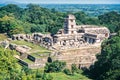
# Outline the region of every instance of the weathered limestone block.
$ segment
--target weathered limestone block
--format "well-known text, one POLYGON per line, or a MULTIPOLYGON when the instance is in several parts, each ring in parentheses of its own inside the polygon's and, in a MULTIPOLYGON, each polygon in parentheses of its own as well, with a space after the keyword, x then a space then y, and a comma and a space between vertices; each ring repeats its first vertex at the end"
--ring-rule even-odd
POLYGON ((88 69, 90 66, 90 65, 94 64, 95 60, 96 62, 96 54, 100 53, 101 49, 100 47, 87 47, 83 49, 78 48, 80 49, 68 50, 63 51, 59 52, 62 54, 60 55, 55 55, 55 58, 53 59, 58 60, 65 61, 70 68, 71 63, 72 64, 77 64, 79 68, 87 67, 88 69))
POLYGON ((9 47, 11 47, 9 48, 13 50, 18 46, 15 44, 10 43, 9 47))
POLYGON ((9 47, 9 41, 5 40, 6 41, 1 41, 0 45, 1 45, 6 48, 9 47))
POLYGON ((45 65, 46 64, 34 63, 32 64, 28 64, 28 68, 35 69, 39 68, 43 68, 45 65))
POLYGON ((47 57, 43 57, 45 58, 35 58, 35 63, 42 64, 48 63, 47 62, 47 57))

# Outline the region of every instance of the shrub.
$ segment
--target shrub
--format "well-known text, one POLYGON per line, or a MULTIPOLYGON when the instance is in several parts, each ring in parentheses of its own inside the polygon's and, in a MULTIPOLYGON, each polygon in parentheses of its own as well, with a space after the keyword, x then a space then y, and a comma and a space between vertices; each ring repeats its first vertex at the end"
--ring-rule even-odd
POLYGON ((71 71, 68 69, 64 69, 64 73, 67 75, 72 75, 71 71))
POLYGON ((71 67, 72 74, 75 74, 73 73, 77 72, 78 68, 77 69, 76 64, 72 64, 71 67))
POLYGON ((61 72, 66 65, 66 64, 67 63, 63 62, 57 60, 55 61, 51 62, 53 63, 46 63, 45 70, 43 71, 48 72, 61 72))
POLYGON ((42 75, 40 70, 37 70, 36 73, 36 78, 42 78, 42 75))
POLYGON ((52 58, 50 57, 49 56, 47 61, 50 63, 52 62, 52 58))

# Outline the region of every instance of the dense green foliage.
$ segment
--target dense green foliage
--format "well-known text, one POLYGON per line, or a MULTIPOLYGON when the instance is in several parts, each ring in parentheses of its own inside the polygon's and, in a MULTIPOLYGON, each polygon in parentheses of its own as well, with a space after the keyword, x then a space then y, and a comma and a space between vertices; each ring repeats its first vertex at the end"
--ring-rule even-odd
POLYGON ((115 12, 111 12, 104 15, 99 16, 98 18, 90 17, 83 12, 79 12, 71 13, 72 12, 65 13, 59 12, 54 9, 48 10, 50 9, 43 8, 38 5, 30 4, 25 8, 21 8, 16 5, 12 4, 7 5, 2 7, 0 7, 0 25, 1 33, 7 32, 8 34, 9 35, 21 33, 28 33, 39 32, 44 33, 48 32, 54 34, 61 28, 63 28, 64 17, 65 17, 69 14, 73 14, 75 15, 77 24, 84 24, 101 25, 105 25, 109 27, 112 32, 114 32, 116 28, 119 23, 119 14, 115 12), (110 21, 107 22, 108 19, 110 19, 114 21, 112 24, 111 23, 110 21), (111 25, 109 25, 110 23, 111 25))
POLYGON ((112 32, 118 31, 119 28, 120 30, 120 14, 116 12, 113 11, 99 16, 98 17, 100 21, 100 24, 107 26, 110 30, 112 32))
POLYGON ((52 62, 52 58, 50 57, 48 57, 47 62, 51 63, 52 62))
MULTIPOLYGON (((3 7, 0 7, 0 33, 6 33, 10 36, 14 34, 23 33, 41 32, 44 33, 48 32, 54 34, 61 28, 63 27, 64 17, 68 14, 55 11, 54 9, 50 10, 45 8, 43 8, 37 5, 30 4, 25 8, 23 9, 17 6, 17 5, 10 4, 3 7)), ((77 12, 75 13, 71 13, 74 14, 76 16, 77 24, 86 24, 99 25, 103 25, 107 26, 110 30, 112 32, 118 32, 118 34, 110 39, 106 41, 102 44, 102 48, 101 53, 100 55, 97 55, 98 60, 93 67, 91 67, 90 71, 91 77, 97 80, 119 80, 120 78, 120 33, 120 14, 116 12, 111 12, 98 16, 98 18, 93 18, 89 17, 83 12, 77 12)), ((34 80, 36 79, 51 80, 54 78, 52 77, 46 73, 41 73, 41 71, 37 70, 32 70, 25 67, 21 67, 17 62, 17 60, 12 56, 17 53, 16 52, 8 50, 3 51, 5 50, 2 48, 0 48, 0 80, 4 79, 5 80, 34 80)), ((65 69, 64 68, 66 63, 58 61, 52 61, 49 57, 49 63, 46 64, 44 72, 60 72, 64 69, 64 71, 65 74, 70 75, 78 72, 79 74, 79 71, 74 64, 72 65, 71 70, 67 69, 65 69)))
POLYGON ((120 36, 118 31, 118 35, 114 37, 113 37, 110 39, 106 41, 102 44, 102 47, 101 54, 97 56, 98 60, 95 64, 94 67, 92 67, 90 71, 92 75, 92 77, 96 79, 97 80, 119 80, 120 78, 120 36))
POLYGON ((5 17, 3 16, 8 15, 12 13, 15 17, 16 19, 17 17, 17 19, 21 17, 23 9, 14 4, 8 4, 8 5, 0 8, 0 17, 5 17))
POLYGON ((66 75, 72 75, 72 74, 70 70, 70 69, 65 68, 63 71, 66 75))
POLYGON ((73 75, 75 72, 77 72, 78 68, 77 69, 76 64, 72 64, 71 67, 71 71, 73 75))
MULTIPOLYGON (((0 10, 0 17, 2 22, 1 22, 2 24, 0 24, 1 29, 3 27, 10 27, 10 31, 11 30, 14 28, 11 29, 11 27, 20 26, 20 29, 23 29, 22 31, 24 32, 22 33, 40 32, 44 33, 47 32, 55 33, 59 30, 58 29, 62 28, 63 23, 65 15, 65 13, 62 13, 47 9, 40 7, 41 6, 31 4, 27 5, 28 6, 24 9, 18 7, 17 5, 9 4, 9 5, 1 7, 0 10), (2 25, 4 22, 4 20, 3 20, 5 16, 11 17, 15 19, 15 22, 12 18, 11 21, 16 23, 18 24, 14 26, 12 23, 8 23, 10 24, 8 26, 7 23, 4 25, 2 25), (26 29, 27 27, 27 31, 26 29)), ((9 17, 8 19, 5 20, 8 21, 9 21, 9 17)), ((0 32, 2 33, 6 32, 4 30, 3 28, 3 30, 5 32, 0 32)), ((15 34, 17 33, 14 33, 14 30, 13 33, 15 34)), ((18 33, 20 33, 19 31, 18 33)))
POLYGON ((7 33, 9 36, 14 34, 23 33, 24 30, 22 26, 21 28, 21 24, 23 24, 18 20, 17 20, 13 17, 9 15, 10 16, 5 15, 4 17, 0 18, 0 33, 7 33))
POLYGON ((5 49, 0 47, 0 80, 37 80, 35 79, 42 80, 52 80, 52 77, 49 75, 45 75, 47 74, 42 72, 41 74, 41 70, 33 70, 26 68, 28 67, 23 67, 19 65, 17 59, 13 56, 17 54, 15 53, 17 52, 6 49, 5 51, 5 49))
POLYGON ((87 24, 96 25, 100 25, 100 23, 98 19, 96 18, 87 17, 89 16, 87 15, 83 12, 75 12, 77 13, 72 13, 75 15, 77 24, 87 24))
POLYGON ((54 61, 50 63, 46 63, 45 70, 43 71, 48 72, 61 72, 64 68, 66 65, 66 64, 67 63, 63 62, 57 60, 55 61, 54 61))
MULTIPOLYGON (((45 70, 41 69, 37 69, 33 70, 28 68, 25 66, 23 66, 23 67, 19 65, 17 59, 15 59, 14 55, 16 55, 16 53, 17 52, 6 49, 5 51, 5 49, 0 47, 0 80, 62 80, 60 79, 68 80, 84 79, 87 80, 89 79, 81 74, 76 74, 73 76, 68 76, 68 74, 66 75, 62 72, 61 72, 65 66, 65 63, 63 62, 58 61, 54 61, 50 63, 48 63, 52 65, 52 68, 50 68, 50 65, 49 68, 50 69, 52 69, 52 71, 49 71, 53 73, 49 73, 43 72, 47 69, 45 67, 45 70), (56 73, 53 72, 58 72, 56 73), (57 75, 59 76, 56 76, 57 75)), ((47 64, 46 66, 48 66, 47 64)))
POLYGON ((18 79, 19 79, 19 76, 21 72, 21 67, 22 66, 18 65, 17 60, 12 56, 16 53, 14 51, 6 50, 2 48, 0 48, 0 80, 4 80, 2 79, 7 80, 15 79, 13 80, 18 79))
POLYGON ((77 72, 77 74, 81 74, 82 72, 80 71, 83 71, 79 69, 76 65, 77 64, 72 64, 71 67, 71 69, 67 69, 66 67, 63 71, 66 75, 72 75, 72 76, 76 74, 77 72))

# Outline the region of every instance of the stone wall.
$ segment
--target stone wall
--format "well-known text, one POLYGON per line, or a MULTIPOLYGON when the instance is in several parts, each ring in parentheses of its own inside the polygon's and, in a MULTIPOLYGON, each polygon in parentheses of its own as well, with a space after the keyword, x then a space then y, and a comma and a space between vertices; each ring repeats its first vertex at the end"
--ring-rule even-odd
POLYGON ((70 50, 66 50, 65 52, 65 50, 60 52, 55 55, 53 56, 55 56, 54 59, 55 60, 65 61, 67 63, 67 67, 71 67, 71 64, 75 64, 80 68, 85 68, 83 67, 89 68, 91 64, 92 66, 97 59, 96 58, 96 54, 100 53, 101 49, 100 46, 96 46, 98 47, 88 47, 76 49, 70 50))
POLYGON ((93 65, 96 60, 97 60, 96 58, 96 54, 99 54, 101 50, 101 49, 100 45, 96 45, 92 46, 88 46, 75 49, 74 48, 72 49, 67 50, 55 51, 53 52, 48 56, 44 57, 38 57, 40 58, 36 57, 31 56, 33 55, 28 55, 28 56, 27 58, 33 62, 31 63, 27 63, 22 60, 18 61, 23 65, 25 65, 32 69, 41 68, 43 68, 45 65, 49 56, 50 56, 53 60, 53 61, 56 60, 62 61, 66 62, 67 66, 65 67, 70 68, 71 66, 71 64, 76 64, 78 68, 88 68, 92 65, 93 65))
POLYGON ((44 64, 35 63, 33 64, 28 64, 28 68, 33 69, 42 68, 46 65, 44 64))
POLYGON ((28 58, 31 62, 30 63, 25 61, 21 59, 19 59, 17 58, 19 63, 21 64, 19 65, 26 66, 31 69, 43 68, 47 62, 47 58, 49 57, 37 58, 36 58, 30 55, 29 54, 27 60, 28 58))

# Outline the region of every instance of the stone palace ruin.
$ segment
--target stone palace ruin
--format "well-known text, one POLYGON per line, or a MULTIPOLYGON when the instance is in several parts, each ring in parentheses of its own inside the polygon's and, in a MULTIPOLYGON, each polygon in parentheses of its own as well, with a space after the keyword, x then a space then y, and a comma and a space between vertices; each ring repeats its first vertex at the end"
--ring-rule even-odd
POLYGON ((101 43, 103 40, 108 38, 110 33, 108 29, 107 28, 102 26, 88 25, 76 25, 75 18, 75 16, 73 15, 68 15, 66 19, 65 17, 64 28, 65 29, 61 29, 53 36, 49 35, 51 34, 34 33, 31 35, 22 35, 24 34, 13 35, 13 39, 15 40, 15 39, 19 40, 17 39, 26 39, 34 41, 45 47, 53 49, 61 50, 62 49, 77 48, 85 46, 87 46, 95 44, 101 44, 101 43))
POLYGON ((101 26, 89 25, 76 25, 76 19, 74 15, 69 14, 65 19, 64 25, 64 29, 60 29, 55 35, 51 36, 50 34, 34 33, 30 35, 31 34, 21 34, 13 35, 12 39, 15 40, 24 40, 29 42, 36 43, 41 46, 42 46, 51 50, 53 50, 53 53, 51 53, 51 56, 55 55, 54 60, 61 60, 66 61, 68 65, 73 63, 79 65, 77 66, 81 68, 84 67, 88 67, 96 61, 96 54, 100 53, 100 46, 103 41, 104 40, 108 38, 109 38, 109 34, 110 34, 109 30, 105 27, 101 26))

